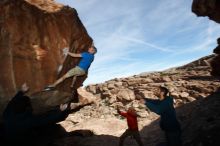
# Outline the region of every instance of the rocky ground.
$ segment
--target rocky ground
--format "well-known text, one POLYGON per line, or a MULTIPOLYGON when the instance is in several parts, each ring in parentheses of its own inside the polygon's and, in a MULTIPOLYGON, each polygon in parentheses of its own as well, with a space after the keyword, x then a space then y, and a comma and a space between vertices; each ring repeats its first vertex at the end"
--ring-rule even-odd
MULTIPOLYGON (((164 141, 163 132, 159 129, 158 122, 158 116, 147 109, 138 103, 137 98, 140 96, 155 98, 154 91, 158 86, 166 86, 175 100, 175 105, 177 112, 178 118, 181 123, 183 131, 183 140, 185 145, 196 145, 200 146, 207 145, 211 146, 216 144, 216 134, 219 134, 220 116, 220 93, 218 92, 220 83, 218 79, 210 76, 210 68, 204 60, 205 60, 213 56, 209 56, 181 67, 175 68, 160 72, 144 73, 130 77, 110 80, 100 84, 86 86, 86 90, 90 92, 95 96, 95 101, 92 105, 86 106, 76 113, 70 114, 66 120, 60 123, 68 133, 78 132, 78 136, 70 136, 54 142, 55 145, 64 145, 69 146, 73 144, 83 146, 110 146, 118 144, 119 137, 124 131, 127 128, 125 119, 118 115, 116 111, 116 106, 120 106, 126 108, 133 106, 137 111, 139 116, 138 121, 142 139, 145 145, 153 146, 160 142, 164 141)), ((133 140, 128 138, 125 142, 127 146, 137 145, 133 140)))
MULTIPOLYGON (((158 86, 166 86, 175 100, 175 106, 178 118, 181 124, 183 133, 182 138, 185 146, 219 146, 220 124, 220 82, 217 78, 210 76, 210 69, 205 60, 214 57, 212 56, 208 56, 181 67, 169 69, 161 72, 144 73, 125 78, 120 78, 107 81, 105 83, 86 86, 88 87, 77 89, 80 96, 80 103, 92 103, 82 108, 78 111, 69 115, 66 120, 53 127, 45 127, 40 130, 42 133, 32 140, 32 145, 40 146, 114 146, 118 145, 120 135, 124 132, 127 127, 126 120, 119 115, 116 110, 116 106, 122 107, 122 109, 126 109, 131 106, 135 108, 138 114, 138 122, 142 140, 146 146, 153 146, 165 140, 163 133, 159 127, 159 116, 151 112, 144 106, 138 103, 138 98, 141 97, 156 98, 154 94, 155 90, 158 86)), ((133 146, 137 145, 132 138, 127 138, 125 142, 125 146, 133 146)))

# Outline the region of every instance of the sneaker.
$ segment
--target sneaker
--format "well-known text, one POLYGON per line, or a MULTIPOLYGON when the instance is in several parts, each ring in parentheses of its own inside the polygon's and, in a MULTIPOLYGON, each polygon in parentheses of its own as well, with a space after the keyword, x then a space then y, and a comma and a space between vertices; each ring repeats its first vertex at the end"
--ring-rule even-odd
POLYGON ((61 104, 60 106, 60 110, 63 111, 64 111, 68 108, 68 104, 61 104))
POLYGON ((44 88, 43 91, 50 91, 55 90, 55 87, 51 86, 48 86, 44 88))
POLYGON ((67 103, 61 104, 60 107, 60 111, 70 111, 71 109, 71 103, 69 102, 67 103))

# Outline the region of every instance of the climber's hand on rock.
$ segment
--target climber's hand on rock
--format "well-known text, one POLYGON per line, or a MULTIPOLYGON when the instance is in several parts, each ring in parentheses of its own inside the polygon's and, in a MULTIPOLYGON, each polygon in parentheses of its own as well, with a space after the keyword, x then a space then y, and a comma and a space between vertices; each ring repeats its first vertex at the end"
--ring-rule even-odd
POLYGON ((63 51, 63 55, 67 56, 69 52, 68 49, 69 48, 64 48, 63 51))
POLYGON ((29 86, 28 88, 27 83, 24 83, 21 88, 21 91, 25 93, 26 92, 29 90, 29 86))

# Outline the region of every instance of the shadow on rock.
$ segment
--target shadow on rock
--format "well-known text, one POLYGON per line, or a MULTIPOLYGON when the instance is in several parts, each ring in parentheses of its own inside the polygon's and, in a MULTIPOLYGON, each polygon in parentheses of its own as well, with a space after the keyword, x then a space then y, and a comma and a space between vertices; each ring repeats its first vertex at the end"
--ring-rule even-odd
MULTIPOLYGON (((220 112, 219 114, 220 108, 220 93, 216 92, 206 98, 197 100, 188 104, 186 104, 180 107, 176 108, 177 115, 182 127, 182 138, 184 146, 219 146, 220 142, 218 136, 220 133, 220 112)), ((118 145, 119 137, 114 136, 110 135, 100 135, 90 134, 83 134, 85 135, 72 131, 74 132, 67 133, 69 134, 52 142, 53 146, 72 146, 74 143, 74 146, 113 146, 118 145)), ((163 132, 159 126, 159 119, 153 122, 149 125, 145 126, 140 132, 143 143, 148 146, 156 146, 165 144, 165 137, 163 132)), ((126 138, 124 145, 129 146, 133 146, 138 144, 131 138, 126 138)))
MULTIPOLYGON (((188 104, 186 104, 180 107, 176 108, 177 115, 182 127, 182 138, 184 146, 216 146, 220 145, 220 143, 218 135, 220 135, 220 93, 216 92, 206 98, 197 100, 188 104)), ((118 145, 119 139, 118 137, 109 135, 97 135, 89 130, 79 130, 70 132, 66 132, 60 125, 51 124, 50 126, 44 126, 40 128, 35 129, 31 134, 25 137, 22 142, 25 142, 26 145, 41 146, 73 146, 109 146, 118 145)), ((159 119, 146 126, 140 131, 141 135, 144 145, 151 146, 155 146, 165 141, 165 139, 163 135, 163 131, 159 129, 159 119)), ((127 138, 124 145, 128 146, 132 146, 137 145, 135 141, 131 138, 127 138)))
MULTIPOLYGON (((186 146, 219 146, 220 144, 219 136, 220 134, 220 92, 216 92, 203 99, 200 99, 190 103, 176 108, 177 115, 182 127, 182 135, 183 145, 186 146)), ((145 145, 151 146, 155 146, 157 144, 162 143, 166 140, 165 139, 163 132, 159 127, 159 119, 150 124, 150 125, 144 127, 141 131, 141 135, 145 143, 145 145)))
POLYGON ((218 78, 211 76, 191 76, 183 78, 186 80, 196 80, 209 81, 213 81, 218 80, 218 78))
MULTIPOLYGON (((16 146, 17 145, 49 145, 51 140, 59 138, 67 135, 66 131, 60 126, 55 124, 66 119, 69 114, 77 111, 85 105, 70 103, 63 104, 56 106, 54 104, 53 109, 40 114, 34 114, 31 100, 23 91, 19 91, 11 100, 6 107, 3 113, 3 123, 0 129, 1 130, 0 135, 2 137, 4 145, 16 146)), ((50 97, 54 99, 54 96, 50 97)))

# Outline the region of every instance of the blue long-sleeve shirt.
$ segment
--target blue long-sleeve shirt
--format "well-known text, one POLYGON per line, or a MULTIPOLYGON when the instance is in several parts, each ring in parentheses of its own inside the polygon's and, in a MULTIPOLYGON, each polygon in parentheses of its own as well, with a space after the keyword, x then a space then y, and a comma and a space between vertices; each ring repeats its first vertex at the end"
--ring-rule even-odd
POLYGON ((157 114, 161 116, 160 125, 161 129, 167 131, 176 131, 181 129, 180 126, 180 125, 176 117, 176 113, 173 104, 173 98, 168 96, 164 98, 166 99, 160 100, 145 99, 145 104, 151 111, 156 113, 157 114))

